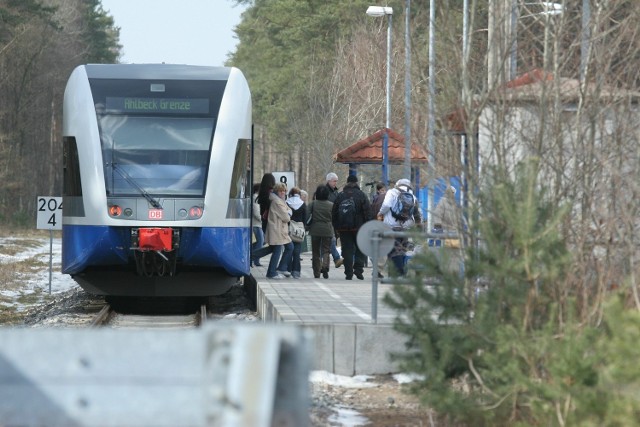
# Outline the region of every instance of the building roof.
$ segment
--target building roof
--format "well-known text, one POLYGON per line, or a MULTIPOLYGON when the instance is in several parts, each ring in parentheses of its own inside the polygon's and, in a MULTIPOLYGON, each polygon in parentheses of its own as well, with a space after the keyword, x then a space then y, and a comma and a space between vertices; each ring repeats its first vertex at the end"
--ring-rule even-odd
POLYGON ((557 77, 540 69, 534 69, 506 83, 501 91, 496 92, 496 98, 502 100, 538 102, 545 97, 549 97, 551 91, 557 91, 561 101, 570 103, 579 101, 582 97, 597 98, 607 101, 613 101, 627 99, 637 102, 640 97, 640 92, 621 89, 605 84, 596 84, 592 82, 581 84, 580 80, 572 78, 557 77))
MULTIPOLYGON (((335 155, 334 161, 338 163, 369 164, 382 164, 382 148, 384 134, 387 130, 389 135, 388 144, 389 164, 403 164, 405 157, 405 151, 404 136, 390 129, 384 128, 356 142, 350 146, 342 150, 335 155)), ((419 145, 411 143, 411 163, 428 163, 428 156, 426 150, 419 145)))
MULTIPOLYGON (((557 90, 561 101, 567 103, 579 102, 581 96, 593 97, 597 96, 602 100, 609 101, 630 100, 634 102, 640 101, 640 92, 619 89, 606 85, 597 85, 590 82, 583 86, 578 79, 564 78, 556 78, 553 74, 540 69, 533 69, 507 82, 491 96, 489 100, 502 102, 506 101, 530 103, 539 102, 545 97, 549 99, 552 90, 557 90)), ((467 118, 466 112, 462 107, 458 107, 444 116, 444 124, 449 132, 466 134, 467 118)))

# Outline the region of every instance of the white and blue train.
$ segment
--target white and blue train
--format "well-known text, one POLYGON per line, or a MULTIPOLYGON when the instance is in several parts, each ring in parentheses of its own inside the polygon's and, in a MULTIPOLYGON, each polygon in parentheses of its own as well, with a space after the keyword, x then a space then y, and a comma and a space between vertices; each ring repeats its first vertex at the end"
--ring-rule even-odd
POLYGON ((83 289, 93 294, 115 296, 210 296, 225 293, 241 276, 250 275, 251 215, 251 167, 253 147, 251 97, 247 82, 241 71, 235 68, 158 64, 79 65, 71 74, 64 93, 63 118, 64 166, 62 272, 71 275, 83 289))

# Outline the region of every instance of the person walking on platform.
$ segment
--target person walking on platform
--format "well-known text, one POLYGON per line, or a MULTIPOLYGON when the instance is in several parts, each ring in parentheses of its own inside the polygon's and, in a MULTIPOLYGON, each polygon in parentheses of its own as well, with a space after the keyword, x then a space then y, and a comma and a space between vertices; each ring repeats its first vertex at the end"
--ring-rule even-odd
POLYGON ((273 187, 273 191, 270 195, 270 203, 268 211, 267 224, 265 236, 265 241, 269 246, 264 247, 253 252, 252 255, 254 259, 258 259, 271 253, 271 257, 268 268, 266 277, 269 279, 280 280, 291 275, 288 272, 288 262, 291 257, 293 247, 291 239, 289 235, 288 226, 290 218, 290 210, 285 202, 286 186, 284 183, 278 183, 273 187))
POLYGON ((266 232, 268 213, 269 208, 271 203, 271 196, 273 192, 273 189, 276 183, 276 180, 274 175, 270 173, 267 173, 263 175, 261 182, 259 186, 258 194, 256 200, 259 205, 260 209, 261 223, 263 232, 266 232))
MULTIPOLYGON (((289 196, 286 202, 292 211, 291 221, 296 221, 305 224, 307 215, 305 202, 301 199, 301 190, 296 187, 292 187, 289 193, 289 196)), ((297 242, 293 241, 293 250, 291 260, 289 264, 289 270, 293 278, 300 278, 301 273, 300 254, 301 254, 302 242, 297 242)))
POLYGON ((377 216, 384 200, 386 192, 386 187, 384 183, 378 182, 376 185, 376 193, 372 200, 371 207, 372 215, 370 219, 373 220, 377 219, 377 216))
MULTIPOLYGON (((418 202, 412 190, 410 180, 406 179, 401 179, 396 182, 395 187, 387 191, 382 205, 378 214, 378 219, 382 220, 391 227, 395 231, 401 231, 409 229, 415 225, 421 226, 422 219, 418 202)), ((393 273, 402 276, 406 274, 405 261, 409 240, 407 237, 395 238, 394 248, 391 251, 388 256, 393 263, 394 269, 393 273)))
MULTIPOLYGON (((326 186, 329 191, 329 196, 328 200, 334 204, 339 191, 337 187, 338 180, 338 176, 333 172, 329 172, 326 177, 326 186)), ((343 263, 343 259, 337 249, 337 240, 335 235, 331 243, 331 254, 333 258, 334 262, 336 268, 339 268, 343 263)))
POLYGON ((448 186, 445 191, 445 193, 438 203, 434 211, 433 218, 433 224, 434 230, 440 231, 453 232, 458 231, 458 226, 459 208, 455 200, 456 189, 452 186, 448 186))
MULTIPOLYGON (((262 219, 260 213, 260 206, 258 202, 258 195, 260 186, 259 182, 253 185, 252 206, 252 231, 256 241, 252 245, 252 251, 262 248, 264 244, 264 232, 262 228, 262 219)), ((259 261, 259 260, 252 257, 251 260, 251 265, 256 267, 262 266, 259 261)))
POLYGON ((309 205, 307 218, 311 216, 311 224, 309 230, 309 234, 312 239, 312 266, 314 277, 319 278, 321 273, 325 279, 330 278, 328 274, 330 261, 331 247, 331 242, 334 235, 331 219, 331 215, 333 203, 328 200, 329 196, 329 190, 326 185, 319 185, 315 193, 315 198, 309 205))
POLYGON ((367 196, 358 186, 358 178, 354 175, 349 175, 343 191, 339 193, 333 205, 332 212, 332 221, 334 228, 339 235, 341 241, 345 272, 345 276, 347 280, 351 280, 354 274, 359 280, 364 280, 363 271, 366 260, 366 256, 361 251, 357 245, 356 236, 360 227, 371 218, 371 206, 367 196))
MULTIPOLYGON (((371 210, 372 215, 370 219, 372 220, 376 220, 381 207, 384 200, 387 189, 384 183, 378 182, 376 185, 376 194, 373 199, 372 203, 371 210)), ((378 261, 378 278, 384 278, 382 272, 384 269, 387 261, 386 257, 381 257, 378 261)))

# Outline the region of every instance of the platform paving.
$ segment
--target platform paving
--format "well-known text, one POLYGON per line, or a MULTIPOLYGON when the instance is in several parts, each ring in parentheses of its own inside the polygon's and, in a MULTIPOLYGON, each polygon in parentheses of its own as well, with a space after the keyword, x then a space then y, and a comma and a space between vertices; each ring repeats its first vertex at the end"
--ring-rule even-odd
POLYGON ((398 372, 398 364, 390 360, 390 353, 404 350, 404 337, 392 329, 392 323, 397 314, 384 304, 382 300, 385 294, 391 290, 392 285, 379 283, 377 289, 377 320, 372 319, 372 269, 370 264, 364 271, 365 280, 358 280, 355 276, 349 281, 345 279, 344 267, 335 268, 332 260, 328 279, 314 278, 311 266, 311 252, 304 252, 302 256, 301 278, 295 279, 272 280, 265 278, 270 255, 261 259, 262 267, 252 267, 252 273, 258 284, 258 313, 263 322, 280 322, 299 325, 313 335, 312 368, 347 376, 391 373, 398 372))

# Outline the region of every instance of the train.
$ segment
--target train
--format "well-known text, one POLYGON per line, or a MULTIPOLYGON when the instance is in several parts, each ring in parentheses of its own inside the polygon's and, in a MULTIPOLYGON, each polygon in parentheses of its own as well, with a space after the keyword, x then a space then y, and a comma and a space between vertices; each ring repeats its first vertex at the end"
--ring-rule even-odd
POLYGON ((238 68, 166 64, 86 64, 75 67, 66 83, 63 105, 63 181, 62 272, 69 275, 87 292, 98 295, 133 297, 214 296, 227 292, 240 278, 250 276, 251 212, 253 141, 251 94, 245 75, 238 68))

